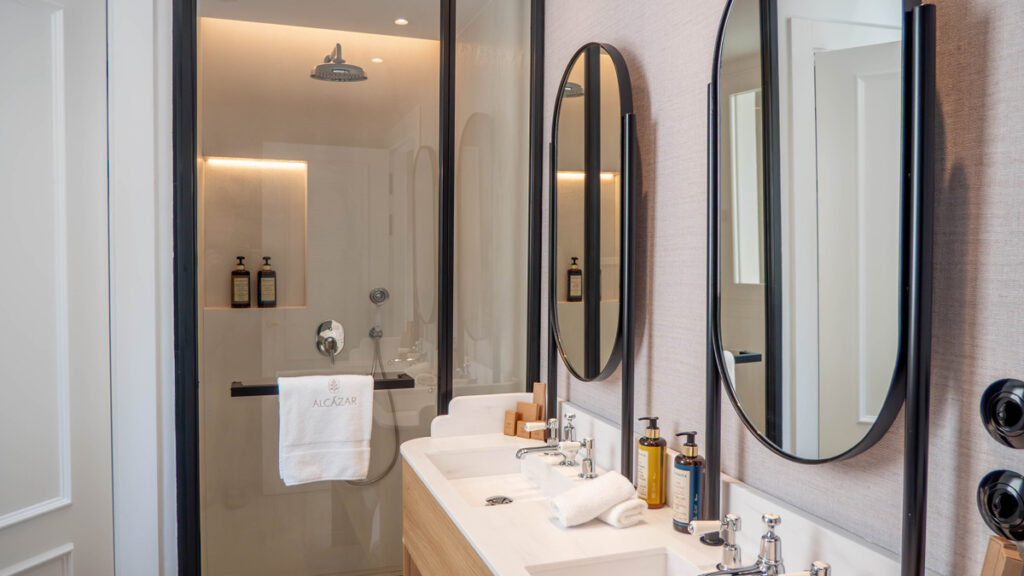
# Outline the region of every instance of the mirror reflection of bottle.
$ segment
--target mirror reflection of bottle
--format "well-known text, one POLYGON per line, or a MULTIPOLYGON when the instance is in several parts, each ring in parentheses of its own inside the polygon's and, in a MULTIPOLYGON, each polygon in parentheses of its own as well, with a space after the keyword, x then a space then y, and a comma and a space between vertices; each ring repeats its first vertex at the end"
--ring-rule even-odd
POLYGON ((567 272, 567 301, 572 302, 578 302, 583 300, 583 282, 582 271, 577 263, 579 257, 571 257, 572 262, 567 272))
POLYGON ((276 301, 277 290, 276 279, 276 272, 270 267, 270 257, 263 256, 264 263, 262 268, 258 273, 257 277, 258 281, 258 291, 257 298, 259 307, 276 307, 276 301))
POLYGON ((250 289, 250 273, 245 267, 244 260, 244 256, 237 256, 238 262, 235 268, 231 273, 231 308, 247 308, 251 306, 250 289))

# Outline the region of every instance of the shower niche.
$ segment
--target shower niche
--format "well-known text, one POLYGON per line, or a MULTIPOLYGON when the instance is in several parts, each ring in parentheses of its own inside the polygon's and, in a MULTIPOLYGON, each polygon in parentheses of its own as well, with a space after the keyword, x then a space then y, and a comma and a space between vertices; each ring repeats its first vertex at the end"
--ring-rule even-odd
POLYGON ((308 164, 304 161, 244 158, 206 157, 202 160, 200 174, 200 223, 203 284, 201 288, 205 308, 209 310, 231 309, 231 272, 235 267, 239 256, 244 257, 246 268, 250 273, 251 308, 256 308, 257 275, 266 257, 277 274, 277 308, 298 308, 307 306, 307 212, 308 164))

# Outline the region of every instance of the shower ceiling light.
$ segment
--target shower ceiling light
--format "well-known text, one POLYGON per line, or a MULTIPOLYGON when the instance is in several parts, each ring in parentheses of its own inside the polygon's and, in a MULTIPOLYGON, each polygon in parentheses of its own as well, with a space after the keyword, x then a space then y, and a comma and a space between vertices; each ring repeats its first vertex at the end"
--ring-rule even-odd
MULTIPOLYGON (((561 180, 577 180, 581 181, 585 179, 585 172, 581 171, 557 171, 557 178, 561 180)), ((612 180, 616 177, 617 173, 611 172, 600 172, 600 179, 605 181, 612 180)))
POLYGON ((400 26, 405 26, 409 24, 408 20, 404 18, 396 18, 398 19, 394 20, 394 24, 400 26))
POLYGON ((245 168, 265 168, 288 169, 306 169, 307 165, 306 161, 279 160, 269 159, 238 158, 216 157, 207 157, 206 162, 212 166, 223 166, 245 168))
POLYGON ((374 57, 376 58, 372 58, 371 61, 373 63, 383 63, 383 59, 378 57, 374 57))

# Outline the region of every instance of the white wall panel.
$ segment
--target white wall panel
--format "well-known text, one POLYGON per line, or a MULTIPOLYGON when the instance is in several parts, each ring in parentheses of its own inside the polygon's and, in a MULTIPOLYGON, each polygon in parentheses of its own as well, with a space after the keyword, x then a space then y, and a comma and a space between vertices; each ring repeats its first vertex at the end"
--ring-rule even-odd
POLYGON ((5 395, 0 405, 0 493, 0 529, 70 503, 68 343, 64 122, 63 9, 49 2, 0 0, 0 36, 16 50, 0 50, 0 74, 5 88, 0 92, 0 165, 3 208, 0 212, 0 259, 4 267, 3 296, 0 300, 0 377, 5 395))

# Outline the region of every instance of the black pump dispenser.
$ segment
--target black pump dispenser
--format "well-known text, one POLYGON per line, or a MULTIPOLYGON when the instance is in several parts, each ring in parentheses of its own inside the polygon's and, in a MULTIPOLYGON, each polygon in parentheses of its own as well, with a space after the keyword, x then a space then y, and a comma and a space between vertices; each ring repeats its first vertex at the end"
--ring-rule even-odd
POLYGON ((698 447, 696 443, 695 438, 698 433, 695 431, 690 431, 688 432, 681 432, 676 434, 677 437, 682 436, 686 436, 686 438, 682 445, 680 453, 684 456, 692 458, 698 456, 698 447))
POLYGON ((660 437, 660 429, 658 425, 659 417, 642 417, 637 420, 644 421, 648 421, 645 436, 651 439, 656 439, 660 437))

